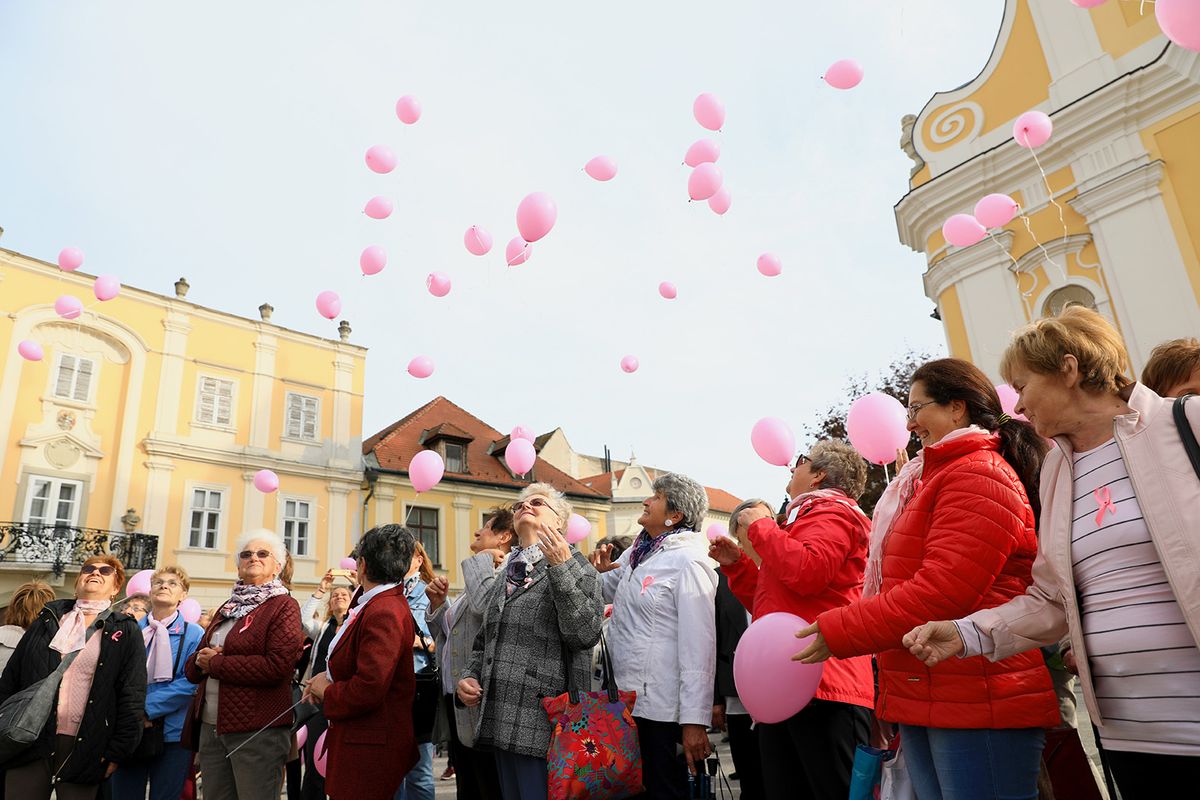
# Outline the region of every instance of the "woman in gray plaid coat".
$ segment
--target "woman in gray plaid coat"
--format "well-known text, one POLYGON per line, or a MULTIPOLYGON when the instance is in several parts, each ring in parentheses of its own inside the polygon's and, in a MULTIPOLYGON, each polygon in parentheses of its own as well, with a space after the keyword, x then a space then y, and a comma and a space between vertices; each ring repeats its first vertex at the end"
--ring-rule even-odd
POLYGON ((572 509, 562 494, 546 483, 536 483, 525 488, 512 508, 518 541, 489 590, 483 624, 457 690, 458 700, 469 707, 483 703, 474 746, 494 749, 504 800, 533 800, 547 797, 547 754, 553 729, 541 702, 567 691, 567 668, 572 669, 577 687, 589 686, 591 649, 599 640, 604 606, 598 573, 583 555, 565 541, 563 532, 572 509))

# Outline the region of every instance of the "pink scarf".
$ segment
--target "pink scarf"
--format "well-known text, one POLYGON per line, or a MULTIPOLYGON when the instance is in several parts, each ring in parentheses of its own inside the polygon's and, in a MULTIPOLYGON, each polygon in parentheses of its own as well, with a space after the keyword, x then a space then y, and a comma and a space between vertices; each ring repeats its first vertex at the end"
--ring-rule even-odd
MULTIPOLYGON (((882 580, 881 563, 885 543, 895 521, 921 486, 925 447, 907 463, 887 486, 874 510, 868 561, 864 576, 863 599, 879 594, 882 580)), ((989 432, 978 426, 973 425, 966 428, 955 429, 929 448, 935 448, 964 436, 989 432)))
POLYGON ((83 649, 86 642, 86 632, 85 615, 96 615, 109 608, 111 604, 108 600, 98 600, 94 601, 77 599, 71 611, 64 615, 60 621, 59 628, 50 643, 49 647, 64 655, 83 649))
POLYGON ((153 683, 170 682, 173 678, 173 667, 169 629, 167 624, 154 618, 152 613, 145 618, 147 624, 143 631, 144 642, 147 648, 147 668, 148 682, 153 683))
POLYGON ((856 502, 851 499, 843 492, 837 489, 817 489, 812 491, 804 493, 789 501, 786 509, 787 515, 785 525, 790 525, 800 514, 817 501, 828 499, 842 504, 856 512, 862 518, 862 522, 870 521, 858 506, 856 502))

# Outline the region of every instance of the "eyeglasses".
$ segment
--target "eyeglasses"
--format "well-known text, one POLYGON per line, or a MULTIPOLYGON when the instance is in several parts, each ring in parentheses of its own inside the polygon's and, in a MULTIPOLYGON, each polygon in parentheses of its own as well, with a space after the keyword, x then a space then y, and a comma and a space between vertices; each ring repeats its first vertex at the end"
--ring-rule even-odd
POLYGON ((260 560, 265 560, 270 557, 273 557, 273 553, 269 550, 261 549, 260 550, 254 551, 247 550, 239 552, 239 558, 242 560, 248 560, 255 556, 260 560))
POLYGON ((527 500, 515 503, 512 507, 512 512, 514 516, 525 509, 533 510, 538 508, 549 507, 549 502, 545 499, 541 497, 533 497, 527 500))
POLYGON ((909 421, 913 421, 920 409, 928 405, 937 403, 937 401, 927 401, 922 403, 910 404, 907 408, 907 417, 909 421))
POLYGON ((107 577, 113 575, 116 571, 115 567, 110 565, 92 564, 81 566, 80 574, 91 574, 95 572, 99 572, 101 576, 107 577))
POLYGON ((182 585, 175 579, 159 579, 152 581, 151 586, 154 588, 177 588, 182 585))
POLYGON ((804 464, 811 463, 811 459, 808 455, 804 454, 798 455, 795 463, 793 469, 798 468, 804 464))

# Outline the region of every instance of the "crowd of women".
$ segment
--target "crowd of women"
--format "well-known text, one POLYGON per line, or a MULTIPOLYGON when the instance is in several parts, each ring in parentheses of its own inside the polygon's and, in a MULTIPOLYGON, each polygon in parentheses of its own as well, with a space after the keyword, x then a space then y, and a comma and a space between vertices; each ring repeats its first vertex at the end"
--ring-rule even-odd
POLYGON ((542 700, 603 682, 637 693, 633 708, 646 798, 689 797, 689 775, 712 755, 711 730, 727 731, 742 798, 847 798, 857 746, 897 740, 918 798, 1037 798, 1047 730, 1074 723, 1070 681, 1052 677, 1045 649, 1077 675, 1108 771, 1124 798, 1159 797, 1200 783, 1200 449, 1190 458, 1186 434, 1200 435, 1200 404, 1173 400, 1200 390, 1200 341, 1178 340, 1158 348, 1137 384, 1117 331, 1095 312, 1073 307, 1015 333, 999 370, 1019 395, 1014 417, 1003 412, 995 387, 977 367, 957 359, 931 360, 913 374, 907 424, 922 446, 890 482, 869 519, 859 506, 867 466, 848 443, 825 439, 794 461, 782 510, 756 498, 732 514, 729 536, 710 541, 700 530, 708 507, 704 488, 684 475, 661 474, 644 504, 635 540, 603 541, 586 557, 565 539, 568 499, 548 484, 527 485, 513 505, 492 512, 460 567, 465 589, 453 598, 411 532, 398 524, 372 528, 357 544, 352 586, 336 586, 331 572, 302 608, 289 596, 287 550, 271 531, 250 531, 237 547, 239 581, 204 629, 183 620, 177 608, 189 589, 187 573, 171 566, 156 571, 139 620, 111 605, 124 583, 122 564, 110 555, 86 560, 70 599, 57 600, 49 587, 31 583, 12 597, 0 636, 0 703, 43 680, 58 680, 57 701, 37 742, 2 763, 9 798, 146 797, 177 800, 198 766, 203 797, 277 800, 287 774, 289 795, 306 798, 433 798, 433 740, 448 739, 459 798, 545 799, 552 726, 542 700), (756 724, 739 701, 731 667, 739 637, 754 620, 780 610, 810 621, 798 634, 796 660, 825 663, 815 697, 789 720, 756 724), (611 675, 595 654, 602 637, 611 656, 611 675), (424 711, 439 706, 441 724, 424 711))

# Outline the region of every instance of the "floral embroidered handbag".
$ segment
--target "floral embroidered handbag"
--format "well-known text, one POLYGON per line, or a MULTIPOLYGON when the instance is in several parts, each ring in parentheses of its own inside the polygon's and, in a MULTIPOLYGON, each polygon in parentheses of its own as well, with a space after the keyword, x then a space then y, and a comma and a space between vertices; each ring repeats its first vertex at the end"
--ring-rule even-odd
POLYGON ((632 713, 636 698, 636 692, 618 690, 605 640, 600 636, 605 692, 580 692, 576 685, 568 651, 563 650, 568 676, 568 691, 556 697, 543 699, 543 704, 553 728, 547 759, 549 776, 548 793, 549 800, 598 800, 602 798, 617 800, 639 794, 643 791, 639 739, 632 713))

